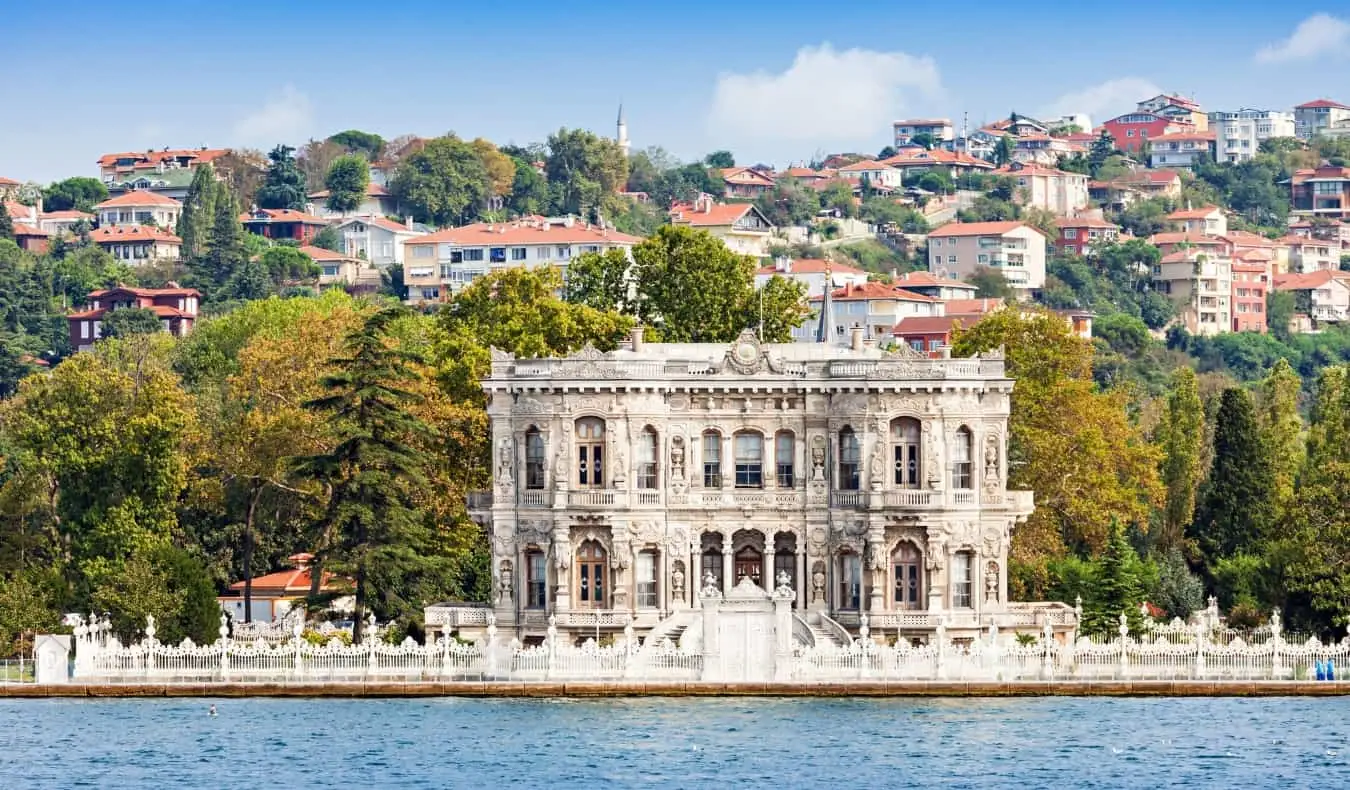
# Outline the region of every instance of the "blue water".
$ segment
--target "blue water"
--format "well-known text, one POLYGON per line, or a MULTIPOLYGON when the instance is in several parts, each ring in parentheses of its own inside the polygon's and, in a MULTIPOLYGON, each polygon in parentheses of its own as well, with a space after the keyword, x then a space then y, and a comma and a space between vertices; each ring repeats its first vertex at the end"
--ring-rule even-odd
POLYGON ((202 788, 401 787, 405 788, 808 787, 1088 787, 1341 788, 1350 786, 1350 699, 1067 699, 856 700, 848 699, 651 699, 606 700, 0 700, 0 788, 202 788), (206 715, 213 701, 219 716, 206 715))

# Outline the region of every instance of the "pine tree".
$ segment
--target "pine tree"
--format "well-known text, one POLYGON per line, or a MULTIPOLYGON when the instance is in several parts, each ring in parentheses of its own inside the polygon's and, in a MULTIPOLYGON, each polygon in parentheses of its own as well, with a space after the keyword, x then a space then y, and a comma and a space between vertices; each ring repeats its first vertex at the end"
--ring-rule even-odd
POLYGON ((201 255, 204 251, 210 230, 214 222, 217 196, 220 190, 213 168, 208 164, 204 164, 195 169, 176 227, 176 233, 182 240, 182 255, 189 260, 201 255))
POLYGON ((14 224, 12 218, 4 206, 4 202, 0 200, 0 239, 14 240, 15 236, 14 229, 14 224))
POLYGON ((1263 438, 1270 454, 1272 470, 1272 485, 1277 523, 1283 523, 1291 509, 1295 493, 1295 482, 1303 462, 1304 452, 1302 435, 1303 427, 1298 408, 1298 398, 1302 381, 1286 359, 1280 358, 1260 385, 1258 403, 1258 417, 1263 438))
POLYGON ((1204 410, 1198 391, 1197 378, 1193 369, 1182 365, 1174 375, 1160 431, 1164 456, 1161 476, 1167 491, 1163 527, 1157 539, 1158 546, 1165 550, 1179 546, 1194 515, 1197 488, 1202 480, 1201 453, 1205 437, 1204 410))
POLYGON ((218 185, 214 216, 205 253, 200 257, 197 271, 199 284, 213 291, 219 288, 242 264, 245 256, 242 237, 242 227, 239 221, 237 205, 233 196, 224 185, 218 185))
POLYGON ((406 312, 398 306, 376 312, 345 338, 344 351, 329 362, 334 372, 323 379, 324 396, 306 403, 305 407, 327 417, 337 443, 328 453, 297 459, 296 471, 329 491, 329 501, 315 532, 321 537, 317 555, 322 568, 353 579, 355 587, 355 638, 360 640, 366 609, 385 619, 409 613, 419 602, 399 599, 397 580, 418 576, 433 560, 428 549, 431 536, 413 502, 411 493, 423 486, 427 460, 409 440, 431 430, 407 408, 419 400, 410 387, 417 379, 413 356, 388 344, 390 325, 406 312))
POLYGON ((1251 397, 1244 389, 1233 387, 1223 391, 1215 420, 1213 465, 1192 529, 1210 568, 1220 559, 1247 552, 1258 553, 1262 541, 1268 537, 1273 523, 1274 508, 1270 458, 1257 423, 1251 397))
POLYGON ((256 196, 257 205, 261 208, 303 210, 306 202, 305 176, 296 163, 293 148, 283 145, 278 145, 268 154, 269 164, 256 196))
POLYGON ((244 260, 227 279, 222 287, 221 299, 226 300, 250 300, 265 299, 273 293, 273 285, 266 266, 260 260, 244 260))
POLYGON ((1124 613, 1131 631, 1138 631, 1141 623, 1139 608, 1144 598, 1139 572, 1139 558, 1127 540, 1124 528, 1117 522, 1112 522, 1109 542, 1096 564, 1096 591, 1086 608, 1084 630, 1088 633, 1102 633, 1115 634, 1119 624, 1119 616, 1124 613))

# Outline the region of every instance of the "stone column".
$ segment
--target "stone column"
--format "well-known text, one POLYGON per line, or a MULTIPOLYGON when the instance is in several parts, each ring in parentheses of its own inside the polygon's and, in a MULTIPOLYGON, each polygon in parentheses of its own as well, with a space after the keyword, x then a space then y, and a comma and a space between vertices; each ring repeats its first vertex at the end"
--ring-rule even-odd
POLYGON ((871 592, 868 603, 868 611, 875 612, 881 612, 885 605, 885 576, 886 558, 884 528, 880 526, 874 526, 869 531, 867 542, 867 554, 864 558, 867 564, 866 577, 871 579, 871 592))
POLYGON ((810 581, 807 577, 808 570, 805 546, 799 541, 796 547, 796 577, 795 584, 799 611, 805 612, 809 601, 809 591, 810 581))
POLYGON ((670 595, 670 568, 669 553, 664 542, 657 554, 658 560, 657 564, 658 594, 657 605, 663 617, 672 610, 670 595))
POLYGON ((766 591, 771 592, 774 590, 776 583, 773 577, 774 571, 774 562, 775 556, 771 539, 766 538, 765 552, 762 554, 761 571, 761 587, 766 591))
POLYGON ((695 544, 691 543, 686 554, 688 561, 686 573, 686 592, 692 608, 697 610, 702 608, 700 592, 702 584, 701 544, 695 544))
POLYGON ((722 547, 722 563, 723 567, 722 590, 724 594, 730 591, 735 584, 733 563, 734 557, 732 539, 728 536, 724 536, 722 547))
POLYGON ((568 530, 565 526, 559 529, 555 529, 553 537, 553 567, 555 586, 555 594, 554 611, 560 614, 564 614, 570 611, 570 598, 571 566, 573 562, 572 552, 568 530))

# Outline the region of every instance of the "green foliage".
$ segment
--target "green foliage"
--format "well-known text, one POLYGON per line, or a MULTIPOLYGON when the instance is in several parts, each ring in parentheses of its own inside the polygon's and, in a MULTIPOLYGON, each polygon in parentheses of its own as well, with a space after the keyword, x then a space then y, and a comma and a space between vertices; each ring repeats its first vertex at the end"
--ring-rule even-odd
POLYGON ((399 164, 389 185, 390 191, 404 208, 418 221, 440 226, 461 224, 473 218, 484 207, 491 192, 490 176, 483 160, 471 144, 452 134, 427 141, 423 149, 405 159, 399 164))
MULTIPOLYGON (((858 241, 839 245, 831 249, 831 254, 844 256, 848 262, 867 272, 879 275, 889 275, 893 272, 905 273, 920 268, 925 268, 920 264, 916 266, 916 260, 902 254, 891 247, 874 239, 865 239, 858 241)), ((821 257, 818 255, 802 255, 796 257, 821 257)))
POLYGON ((1259 551, 1261 542, 1270 538, 1274 514, 1270 456, 1262 439, 1251 397, 1243 388, 1229 388, 1223 392, 1215 420, 1212 467, 1197 509, 1192 533, 1205 557, 1212 575, 1217 561, 1237 554, 1259 551))
POLYGON ((568 264, 564 297, 568 302, 588 306, 601 311, 624 310, 630 300, 630 280, 629 271, 631 263, 626 252, 618 248, 599 253, 583 253, 568 264))
POLYGON ((1178 548, 1191 522, 1195 507, 1196 491, 1203 477, 1201 453, 1206 438, 1203 406, 1199 394, 1196 374, 1191 368, 1183 366, 1174 372, 1157 438, 1163 449, 1162 481, 1166 489, 1166 502, 1163 514, 1163 528, 1156 538, 1156 544, 1164 550, 1178 548))
POLYGON ((873 224, 880 225, 894 224, 902 233, 917 234, 926 234, 930 229, 928 223, 923 214, 912 207, 902 204, 892 198, 876 197, 863 202, 860 213, 861 218, 873 224))
POLYGON ((977 287, 976 298, 990 298, 1007 299, 1013 296, 1014 292, 1011 286, 1003 275, 1001 271, 987 266, 976 266, 972 273, 965 278, 967 283, 977 287))
POLYGON ((42 200, 44 212, 72 210, 90 213, 93 206, 108 199, 109 193, 106 187, 99 179, 88 177, 73 177, 52 183, 42 191, 42 200))
POLYGON ((719 150, 708 154, 704 159, 704 164, 709 167, 718 168, 728 168, 735 167, 735 160, 733 154, 729 151, 723 150, 719 150))
POLYGON ((962 209, 957 213, 961 222, 1009 221, 1016 219, 1019 212, 1017 206, 1008 200, 1001 199, 982 194, 974 200, 969 208, 962 209))
POLYGON ((1094 568, 1092 595, 1085 598, 1083 632, 1090 634, 1117 634, 1121 614, 1125 614, 1127 624, 1132 632, 1138 633, 1142 623, 1140 605, 1144 599, 1141 577, 1143 571, 1140 559, 1126 538, 1124 529, 1117 523, 1112 525, 1109 542, 1094 568))
POLYGON ((311 245, 334 252, 343 253, 343 241, 341 235, 334 226, 329 225, 320 230, 311 241, 311 245))
POLYGON ((14 224, 12 218, 7 210, 2 210, 4 205, 0 204, 0 241, 8 241, 12 242, 15 238, 15 233, 14 224))
POLYGON ((1204 608, 1204 597, 1205 589, 1202 580, 1191 571, 1180 549, 1172 549, 1163 553, 1156 561, 1158 573, 1156 584, 1149 591, 1148 600, 1165 611, 1168 617, 1187 619, 1191 613, 1204 608))
POLYGON ((62 583, 59 575, 46 568, 33 567, 28 569, 0 575, 0 657, 9 658, 23 655, 31 658, 35 634, 59 633, 61 629, 61 599, 62 583))
POLYGON ((1223 203, 1252 225, 1263 227, 1282 227, 1286 225, 1290 207, 1288 188, 1279 183, 1289 178, 1291 174, 1282 170, 1279 161, 1269 154, 1259 154, 1249 160, 1238 163, 1215 163, 1208 161, 1199 163, 1193 170, 1199 180, 1213 187, 1223 203))
POLYGON ((1174 209, 1174 205, 1163 197, 1138 200, 1132 203, 1110 219, 1121 226, 1123 232, 1127 232, 1141 240, 1165 230, 1168 226, 1167 215, 1174 209))
POLYGON ((325 177, 325 188, 330 192, 325 204, 330 210, 345 213, 356 210, 364 202, 369 184, 369 164, 364 156, 352 154, 338 157, 332 163, 325 177))
POLYGON ((513 214, 519 216, 536 215, 546 212, 549 207, 549 189, 545 178, 528 162, 522 159, 516 159, 511 191, 506 201, 506 207, 513 214))
POLYGON ((179 216, 176 232, 182 240, 182 256, 190 261, 204 253, 216 216, 216 204, 224 191, 217 182, 211 165, 205 164, 196 168, 179 216))
POLYGON ((216 639, 220 613, 215 592, 201 563, 183 550, 171 545, 158 545, 138 550, 117 568, 117 572, 107 574, 93 590, 91 601, 96 610, 111 612, 114 632, 127 641, 143 637, 148 615, 155 618, 156 640, 168 644, 177 644, 188 637, 198 644, 208 644, 216 639))
POLYGON ((586 130, 562 128, 547 139, 548 155, 545 161, 545 173, 550 186, 555 212, 585 216, 607 209, 616 192, 627 182, 627 160, 617 142, 599 136, 586 130))
POLYGON ((102 333, 104 338, 130 337, 136 335, 152 334, 160 331, 162 327, 160 320, 152 310, 146 308, 134 307, 115 310, 105 316, 102 323, 102 333))
POLYGON ((266 170, 263 181, 254 198, 258 206, 265 209, 280 209, 303 210, 306 202, 305 176, 296 163, 293 147, 278 144, 268 155, 269 164, 266 170))
POLYGON ((1266 308, 1266 314, 1268 331, 1278 339, 1284 342, 1289 342, 1291 336, 1290 327, 1295 311, 1295 298, 1293 293, 1272 289, 1267 293, 1266 308))
POLYGON ((1298 403, 1302 381, 1286 359, 1280 358, 1271 369, 1270 373, 1259 385, 1256 407, 1262 439, 1270 456, 1276 523, 1282 523, 1289 517, 1294 505, 1296 477, 1304 462, 1303 429, 1298 403))
POLYGON ((774 188, 760 195, 755 201, 755 205, 774 226, 806 225, 817 215, 821 207, 820 194, 813 189, 790 179, 776 184, 774 188))
POLYGON ((340 146, 350 153, 362 155, 368 160, 372 161, 378 159, 384 151, 385 143, 384 139, 378 134, 356 130, 347 130, 330 136, 327 141, 340 146))

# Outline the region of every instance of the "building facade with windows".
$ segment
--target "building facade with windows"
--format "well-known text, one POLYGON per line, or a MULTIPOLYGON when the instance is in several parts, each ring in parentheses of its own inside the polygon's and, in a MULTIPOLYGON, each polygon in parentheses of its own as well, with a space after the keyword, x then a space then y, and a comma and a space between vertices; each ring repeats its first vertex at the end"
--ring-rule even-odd
POLYGON ((1318 99, 1298 105, 1294 108, 1295 132, 1299 138, 1307 140, 1323 135, 1343 124, 1350 121, 1350 107, 1328 99, 1318 99))
POLYGON ((827 344, 761 344, 749 330, 732 344, 644 344, 638 335, 607 354, 589 346, 566 358, 520 359, 494 349, 491 374, 486 379, 494 461, 492 503, 477 514, 489 527, 497 625, 527 642, 541 639, 550 625, 575 640, 632 626, 639 636, 672 639, 672 626, 690 627, 709 588, 725 593, 746 579, 768 591, 785 583, 795 591, 794 610, 803 628, 855 629, 865 612, 872 626, 919 639, 943 624, 949 632, 973 634, 990 625, 1038 627, 1037 605, 1007 602, 1010 532, 1032 512, 1032 493, 1006 489, 1008 400, 1013 386, 1000 353, 966 359, 931 358, 906 348, 887 353, 861 340, 842 348, 827 344))
POLYGON ((929 272, 939 277, 962 278, 971 276, 981 267, 989 267, 1000 271, 1011 287, 1023 295, 1044 286, 1046 272, 1047 238, 1039 229, 1020 221, 948 223, 928 234, 929 272))
POLYGON ((1295 114, 1289 112, 1245 108, 1235 111, 1221 111, 1209 113, 1210 128, 1216 135, 1216 160, 1236 163, 1250 160, 1258 151, 1261 143, 1270 138, 1295 137, 1295 114))

